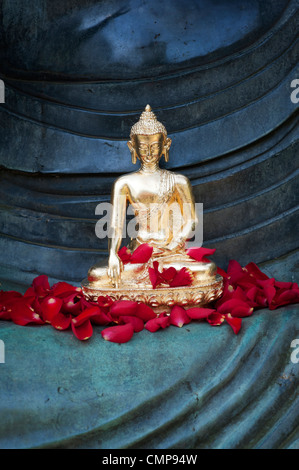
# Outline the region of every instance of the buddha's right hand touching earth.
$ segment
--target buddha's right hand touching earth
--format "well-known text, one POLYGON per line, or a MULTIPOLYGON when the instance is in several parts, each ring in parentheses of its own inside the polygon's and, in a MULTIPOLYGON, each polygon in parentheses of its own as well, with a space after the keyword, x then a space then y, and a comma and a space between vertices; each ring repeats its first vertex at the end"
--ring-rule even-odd
POLYGON ((119 286, 120 281, 121 273, 123 270, 123 264, 118 255, 114 253, 110 253, 108 264, 108 275, 112 282, 114 286, 114 287, 118 288, 119 286))

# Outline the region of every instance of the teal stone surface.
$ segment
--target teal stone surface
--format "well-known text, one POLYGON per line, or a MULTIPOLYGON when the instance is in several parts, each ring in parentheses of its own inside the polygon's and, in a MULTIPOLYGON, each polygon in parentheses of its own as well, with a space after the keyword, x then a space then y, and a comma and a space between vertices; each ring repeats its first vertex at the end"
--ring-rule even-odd
MULTIPOLYGON (((253 448, 299 448, 299 418, 298 381, 299 363, 293 363, 291 342, 299 336, 298 305, 291 305, 272 311, 266 309, 258 310, 250 317, 244 319, 240 333, 235 336, 228 323, 216 328, 202 322, 193 322, 180 329, 173 326, 153 334, 145 330, 134 335, 130 342, 120 345, 104 341, 100 334, 102 327, 94 327, 93 337, 86 342, 79 342, 70 331, 60 332, 49 326, 35 326, 23 327, 7 322, 0 322, 0 338, 5 344, 5 363, 0 364, 0 448, 84 448, 109 449, 144 448, 148 449, 253 448)), ((263 266, 263 271, 284 281, 297 280, 299 254, 295 253, 263 266)))

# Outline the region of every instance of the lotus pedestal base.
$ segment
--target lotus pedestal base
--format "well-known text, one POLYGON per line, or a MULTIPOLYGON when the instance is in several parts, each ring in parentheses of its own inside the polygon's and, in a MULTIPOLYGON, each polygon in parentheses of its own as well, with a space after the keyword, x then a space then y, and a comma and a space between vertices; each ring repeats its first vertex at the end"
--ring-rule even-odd
POLYGON ((109 296, 113 301, 128 300, 138 302, 142 302, 150 306, 157 314, 163 311, 170 311, 172 306, 177 305, 187 308, 195 307, 202 307, 217 299, 222 295, 223 289, 222 276, 216 275, 215 280, 210 283, 200 284, 200 283, 179 287, 158 287, 154 289, 150 287, 144 287, 132 286, 131 290, 127 286, 124 288, 116 288, 104 286, 94 285, 86 279, 82 282, 82 288, 85 298, 90 301, 97 301, 98 296, 109 296))

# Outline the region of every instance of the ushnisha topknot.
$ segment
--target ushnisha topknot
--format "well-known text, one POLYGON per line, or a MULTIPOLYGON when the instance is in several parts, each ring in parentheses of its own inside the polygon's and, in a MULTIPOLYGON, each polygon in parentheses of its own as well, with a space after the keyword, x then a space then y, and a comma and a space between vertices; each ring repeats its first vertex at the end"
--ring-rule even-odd
POLYGON ((158 133, 162 133, 167 137, 167 133, 166 129, 162 123, 158 121, 150 106, 151 105, 147 105, 141 115, 139 121, 132 126, 130 134, 131 137, 135 135, 153 135, 158 133))

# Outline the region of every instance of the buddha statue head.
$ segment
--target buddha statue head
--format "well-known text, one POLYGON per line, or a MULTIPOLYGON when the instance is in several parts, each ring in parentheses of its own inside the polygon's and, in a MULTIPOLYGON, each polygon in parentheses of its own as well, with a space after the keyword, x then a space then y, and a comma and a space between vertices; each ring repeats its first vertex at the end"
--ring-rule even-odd
POLYGON ((144 112, 142 113, 138 122, 133 125, 130 135, 130 140, 128 144, 134 165, 137 161, 137 157, 143 164, 150 164, 157 163, 164 153, 165 161, 167 162, 169 158, 169 150, 171 143, 171 139, 167 137, 167 132, 163 124, 158 121, 150 106, 147 105, 144 112))

